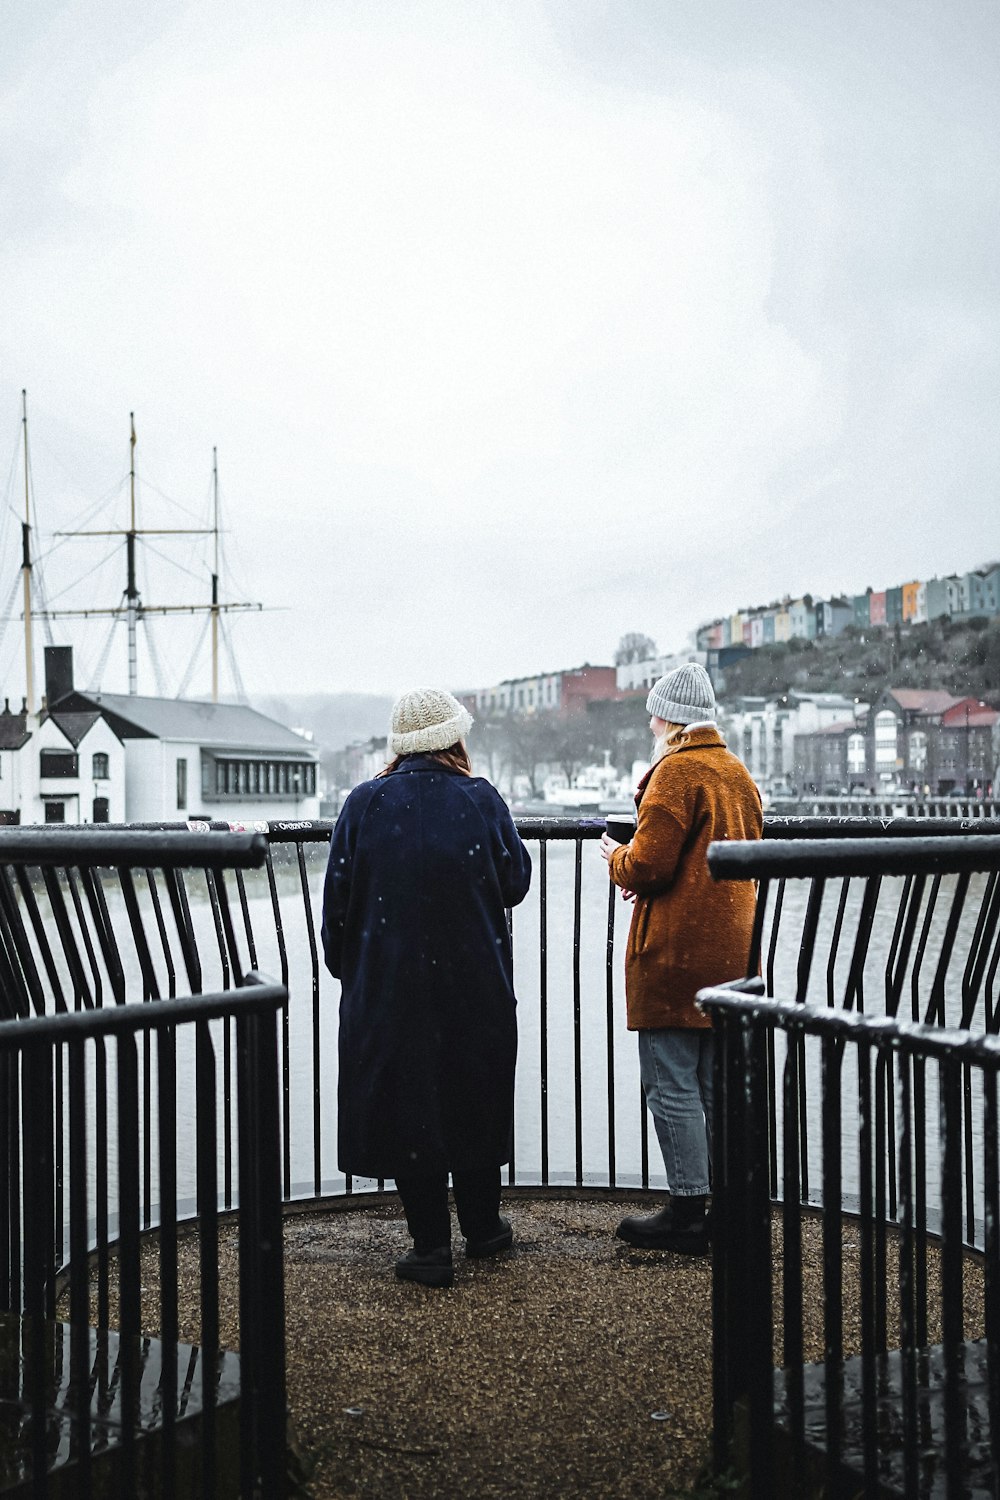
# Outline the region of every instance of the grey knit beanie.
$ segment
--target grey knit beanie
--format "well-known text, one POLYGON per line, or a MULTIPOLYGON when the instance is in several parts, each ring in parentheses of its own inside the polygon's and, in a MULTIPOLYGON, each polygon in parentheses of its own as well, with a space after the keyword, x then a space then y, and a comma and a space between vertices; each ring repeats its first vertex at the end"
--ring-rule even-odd
POLYGON ((714 691, 710 678, 704 667, 697 663, 687 663, 671 671, 657 681, 649 692, 645 708, 649 713, 667 722, 681 724, 714 720, 716 716, 716 703, 714 691))
POLYGON ((394 756, 448 749, 464 738, 473 724, 472 716, 450 692, 434 688, 418 688, 402 695, 393 706, 389 747, 394 756))

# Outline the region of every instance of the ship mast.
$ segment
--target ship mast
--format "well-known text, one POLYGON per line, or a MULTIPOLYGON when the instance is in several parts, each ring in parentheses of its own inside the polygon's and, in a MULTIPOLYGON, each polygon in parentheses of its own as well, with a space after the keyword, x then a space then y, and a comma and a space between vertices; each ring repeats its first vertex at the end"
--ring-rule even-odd
POLYGON ((213 703, 218 702, 219 675, 218 670, 219 601, 218 594, 219 556, 219 509, 217 450, 213 445, 213 536, 214 544, 211 607, 211 649, 212 699, 213 703))
POLYGON ((34 691, 33 647, 31 605, 31 587, 30 506, 28 434, 26 390, 22 390, 22 411, 24 454, 25 519, 22 525, 22 568, 24 611, 25 672, 26 682, 25 704, 28 715, 35 712, 34 691))
POLYGON ((139 595, 136 583, 135 558, 136 520, 135 497, 135 457, 136 439, 134 413, 130 411, 130 522, 126 537, 127 572, 126 591, 126 606, 128 653, 128 695, 137 695, 137 627, 139 595))
MULTIPOLYGON (((126 585, 124 601, 128 633, 128 691, 131 696, 137 695, 137 628, 139 620, 153 614, 185 613, 190 614, 210 612, 212 628, 212 702, 218 702, 218 638, 220 613, 241 610, 262 610, 261 603, 220 603, 218 598, 219 534, 218 472, 216 451, 213 447, 213 523, 211 527, 193 528, 141 528, 137 525, 136 506, 136 474, 135 453, 137 441, 134 420, 134 413, 130 413, 130 497, 129 524, 124 533, 121 529, 77 531, 56 534, 62 536, 124 536, 126 544, 126 585), (214 546, 211 603, 207 604, 183 605, 149 605, 142 602, 136 578, 136 540, 146 535, 210 535, 214 537, 214 546)), ((121 618, 123 608, 121 604, 111 608, 89 608, 46 611, 45 618, 121 618)), ((26 631, 26 639, 30 641, 30 631, 26 631)))

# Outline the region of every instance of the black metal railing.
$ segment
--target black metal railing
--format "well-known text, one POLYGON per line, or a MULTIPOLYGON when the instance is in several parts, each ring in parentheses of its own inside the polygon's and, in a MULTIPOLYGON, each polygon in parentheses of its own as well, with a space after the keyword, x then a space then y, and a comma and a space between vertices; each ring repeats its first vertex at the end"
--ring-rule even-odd
POLYGON ((285 1494, 285 1375, 276 1031, 287 991, 250 973, 239 991, 171 999, 167 1004, 87 1006, 0 1022, 0 1115, 5 1127, 0 1162, 0 1307, 13 1317, 3 1319, 5 1409, 18 1414, 7 1463, 39 1498, 48 1494, 48 1471, 73 1466, 73 1494, 109 1493, 136 1494, 272 1497, 285 1494), (239 1361, 222 1351, 220 1333, 219 1224, 220 1042, 229 1026, 235 1033, 239 1206, 239 1361), (142 1166, 152 1123, 157 1165, 156 1307, 144 1300, 142 1166), (185 1255, 179 1238, 181 1161, 191 1170, 197 1215, 197 1251, 185 1255), (194 1343, 182 1343, 178 1285, 182 1259, 187 1283, 197 1285, 200 1313, 194 1343), (197 1089, 190 1097, 178 1090, 179 1055, 191 1052, 197 1089), (153 1043, 156 1081, 142 1074, 141 1054, 153 1043))
POLYGON ((988 830, 974 837, 910 826, 904 836, 778 839, 710 846, 709 863, 715 877, 759 881, 757 921, 743 997, 730 988, 702 994, 718 1034, 714 1170, 717 1461, 741 1455, 756 1494, 856 1493, 859 1472, 870 1496, 894 1481, 905 1494, 959 1493, 960 1458, 969 1434, 955 1413, 958 1370, 967 1381, 972 1413, 996 1435, 996 1283, 988 1275, 985 1319, 977 1331, 988 1352, 962 1344, 961 1295, 964 1253, 970 1248, 997 1255, 996 1034, 1000 1026, 1000 837, 988 830), (808 1277, 802 1215, 811 1207, 822 1215, 821 1267, 808 1277), (782 1375, 773 1371, 775 1323, 770 1267, 783 1267, 779 1305, 782 1375), (823 1325, 807 1361, 804 1329, 819 1304, 823 1325), (845 1299, 859 1313, 853 1341, 845 1340, 845 1299), (783 907, 792 899, 799 916, 782 938, 783 907), (988 1377, 977 1405, 976 1370, 984 1359, 988 1377), (847 1212, 856 1224, 856 1241, 844 1233, 847 1212), (782 1206, 772 1231, 772 1204, 782 1206))
MULTIPOLYGON (((280 1009, 280 1193, 286 1202, 385 1188, 336 1175, 336 985, 322 968, 318 945, 319 901, 331 823, 275 823, 252 832, 223 825, 197 831, 178 825, 68 830, 0 830, 0 990, 8 1016, 130 1010, 130 1002, 169 999, 183 989, 233 991, 253 968, 277 972, 289 997, 280 1009)), ((988 856, 1000 825, 984 820, 849 819, 770 819, 752 857, 772 860, 754 876, 761 880, 756 943, 769 989, 812 999, 823 986, 828 1004, 912 1015, 997 1030, 997 870, 945 866, 951 838, 988 856), (855 862, 884 833, 906 837, 909 854, 932 861, 904 875, 844 864, 817 873, 815 859, 849 837, 855 862), (807 860, 809 880, 791 874, 794 858, 807 860)), ((567 1187, 663 1185, 659 1162, 652 1163, 633 1046, 623 1025, 619 951, 631 910, 618 900, 595 848, 605 820, 519 819, 536 864, 532 895, 511 917, 521 1032, 511 1184, 567 1187)), ((174 1183, 158 1158, 154 1065, 159 1066, 149 1031, 138 1033, 139 1229, 160 1225, 165 1191, 180 1223, 204 1214, 208 1162, 198 1178, 194 1153, 181 1153, 174 1183)), ((237 1163, 244 1160, 233 1083, 239 1067, 232 1020, 222 1019, 217 1035, 219 1128, 215 1148, 215 1209, 243 1209, 237 1163)), ((66 1246, 65 1188, 75 1139, 57 1057, 53 1109, 55 1246, 66 1246)), ((818 1085, 803 1071, 798 1100, 801 1129, 799 1202, 816 1200, 821 1173, 818 1085)), ((773 1045, 769 1043, 768 1184, 771 1197, 782 1195, 773 1045)), ((982 1243, 982 1179, 965 1176, 965 1218, 968 1243, 982 1243)), ((177 1054, 177 1098, 193 1098, 201 1088, 196 1056, 177 1054)), ((98 1154, 111 1094, 94 1085, 98 1154)), ((108 1248, 119 1233, 112 1209, 101 1227, 100 1208, 94 1234, 108 1248)), ((894 1213, 900 1190, 890 1151, 886 1157, 886 1190, 894 1213)), ((976 1120, 974 1087, 964 1110, 966 1139, 976 1120)), ((935 1224, 940 1207, 935 1199, 920 1210, 935 1224)), ((887 1142, 894 1140, 891 1110, 883 1115, 887 1142)), ((852 1175, 845 1198, 860 1193, 852 1175)))
POLYGON ((773 1500, 774 1495, 957 1496, 1000 1493, 1000 1247, 997 1091, 1000 1038, 763 996, 759 979, 701 994, 716 1035, 713 1207, 715 1247, 713 1285, 715 1459, 720 1471, 734 1462, 747 1473, 753 1500, 773 1500), (820 1229, 803 1213, 800 1084, 811 1061, 819 1064, 822 1180, 820 1229), (964 1199, 970 1174, 982 1184, 983 1218, 982 1298, 965 1307, 964 1199), (772 1060, 779 1050, 780 1144, 784 1203, 775 1217, 768 1163, 773 1135, 772 1060), (857 1146, 858 1173, 851 1233, 845 1220, 844 1152, 848 1142, 857 1146), (971 1076, 984 1105, 978 1128, 970 1138, 961 1107, 971 1076), (940 1205, 936 1238, 929 1237, 927 1202, 936 1195, 940 1205), (899 1185, 894 1201, 888 1187, 891 1174, 899 1185), (781 1282, 771 1293, 775 1266, 781 1282))
MULTIPOLYGON (((76 830, 60 864, 36 865, 37 847, 7 844, 6 837, 45 839, 51 830, 0 830, 0 966, 8 953, 14 976, 12 1011, 130 1000, 234 986, 248 966, 274 973, 291 993, 280 1028, 282 1191, 287 1202, 378 1189, 380 1184, 345 1180, 336 1160, 337 984, 323 968, 318 939, 319 904, 331 823, 273 823, 260 833, 186 830, 183 826, 76 830), (99 839, 149 840, 133 872, 122 873, 99 839), (188 842, 185 858, 203 868, 165 870, 158 858, 164 834, 179 832, 188 842), (206 850, 221 840, 212 865, 206 850)), ((605 821, 523 818, 518 825, 532 852, 536 871, 528 900, 512 914, 516 986, 520 999, 520 1042, 512 1183, 557 1186, 663 1186, 658 1152, 651 1153, 632 1040, 624 1030, 621 953, 631 910, 610 886, 595 847, 605 821)), ((770 876, 761 902, 760 939, 770 990, 793 994, 803 940, 811 931, 815 974, 842 968, 864 883, 852 879, 839 928, 829 889, 816 914, 817 895, 805 882, 770 876)), ((976 820, 851 819, 766 820, 764 835, 869 838, 882 831, 939 838, 1000 831, 1000 823, 976 820)), ((863 986, 865 996, 883 984, 905 884, 886 879, 871 917, 863 986)), ((923 1015, 940 914, 952 899, 952 877, 927 886, 936 903, 914 989, 923 1015)), ((221 1084, 226 1128, 221 1139, 220 1190, 225 1206, 236 1206, 230 1062, 221 1084)), ((973 877, 954 931, 952 970, 965 964, 973 943, 981 880, 973 877)), ((141 1169, 144 1224, 156 1221, 156 1164, 148 1158, 141 1169)))
POLYGON ((940 795, 906 793, 902 795, 882 794, 876 792, 833 795, 801 793, 791 797, 776 797, 768 804, 771 815, 832 816, 846 814, 876 817, 935 818, 965 818, 972 821, 1000 817, 1000 801, 995 796, 985 797, 956 794, 940 795))

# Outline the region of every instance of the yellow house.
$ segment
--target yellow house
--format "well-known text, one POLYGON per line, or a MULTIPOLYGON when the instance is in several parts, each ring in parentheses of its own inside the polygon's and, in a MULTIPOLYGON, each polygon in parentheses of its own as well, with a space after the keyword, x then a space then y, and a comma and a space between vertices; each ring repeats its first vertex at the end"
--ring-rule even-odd
POLYGON ((920 618, 920 592, 922 585, 920 580, 902 584, 902 619, 904 623, 912 623, 920 618))

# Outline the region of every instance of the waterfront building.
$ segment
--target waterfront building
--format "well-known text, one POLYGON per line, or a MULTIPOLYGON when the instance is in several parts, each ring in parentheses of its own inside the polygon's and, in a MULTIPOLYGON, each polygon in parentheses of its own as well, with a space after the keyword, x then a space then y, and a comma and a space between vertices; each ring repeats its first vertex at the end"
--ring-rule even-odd
POLYGON ((587 702, 618 699, 623 691, 618 687, 617 674, 622 668, 585 663, 582 667, 528 677, 505 680, 490 687, 467 690, 457 695, 475 716, 484 717, 493 714, 530 714, 546 712, 568 715, 586 708, 587 702))
POLYGON ((331 759, 331 766, 333 786, 338 790, 334 796, 328 784, 328 794, 332 799, 322 804, 319 816, 335 818, 340 810, 340 806, 346 791, 362 782, 374 779, 385 767, 389 760, 387 735, 382 735, 355 742, 335 752, 331 759))
POLYGON ((871 623, 870 610, 870 603, 872 592, 870 587, 864 594, 856 595, 852 597, 853 623, 859 630, 867 630, 871 623))
POLYGON ((914 790, 928 789, 931 794, 992 792, 1000 749, 997 742, 998 711, 972 697, 957 697, 942 690, 888 689, 874 706, 868 741, 868 761, 871 785, 899 784, 914 790))
POLYGON ((938 784, 952 780, 952 789, 973 794, 996 795, 996 774, 1000 760, 1000 712, 976 698, 966 696, 942 713, 937 736, 936 756, 938 784))
MULTIPOLYGON (((245 705, 79 691, 72 686, 72 647, 46 648, 46 677, 51 719, 72 725, 92 720, 91 733, 102 723, 102 743, 110 749, 116 739, 124 764, 124 794, 113 821, 148 822, 200 819, 243 822, 312 819, 319 815, 319 751, 299 734, 245 705)), ((62 792, 67 821, 76 821, 66 781, 53 782, 46 795, 56 802, 62 792)), ((83 798, 75 805, 85 810, 83 798)))
POLYGON ((119 822, 125 819, 125 754, 123 745, 100 712, 51 712, 45 707, 40 714, 29 714, 24 706, 19 712, 12 712, 7 702, 0 716, 0 824, 77 823, 119 822))
POLYGON ((720 706, 720 727, 731 750, 738 755, 759 785, 765 789, 775 781, 799 782, 796 760, 799 739, 841 721, 850 720, 853 727, 856 714, 864 708, 852 699, 837 693, 800 693, 795 691, 772 698, 745 696, 720 706))
POLYGON ((696 649, 678 653, 662 653, 639 662, 624 663, 615 668, 615 679, 616 695, 619 699, 631 693, 647 692, 659 678, 675 668, 688 663, 697 662, 711 671, 710 662, 718 657, 725 648, 710 652, 706 649, 696 649))
POLYGON ((850 717, 796 736, 795 742, 794 783, 800 791, 821 795, 841 795, 865 784, 865 763, 864 734, 854 719, 850 717))

